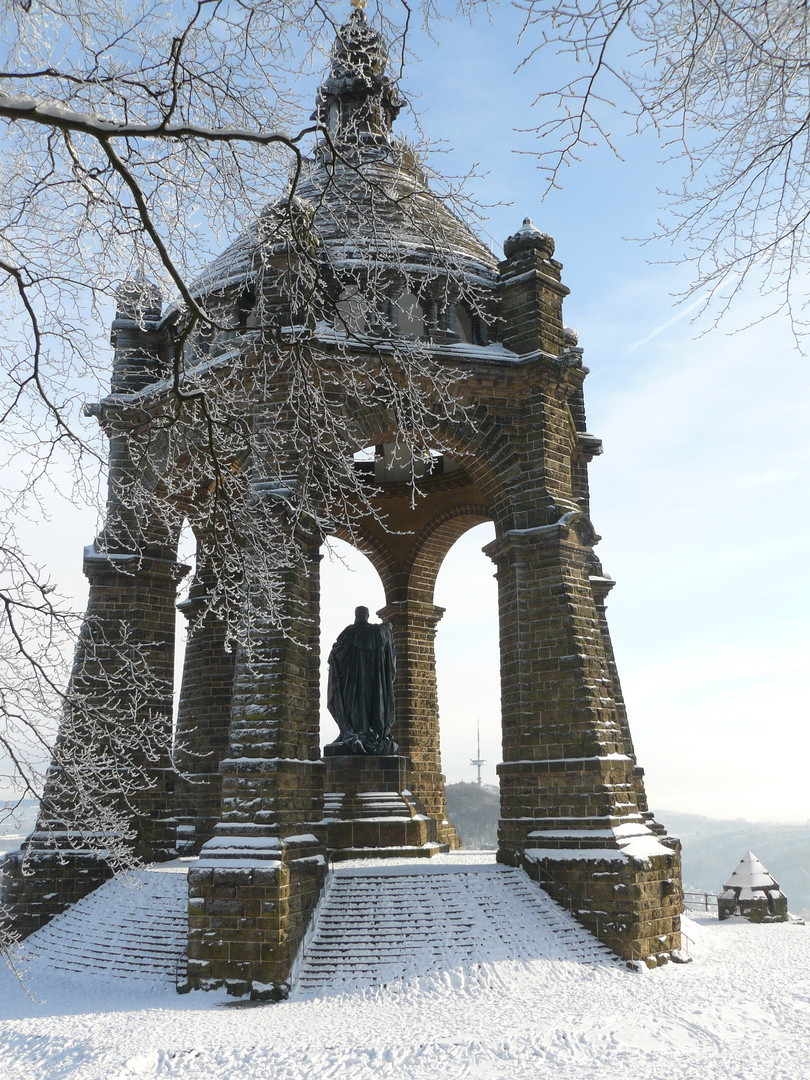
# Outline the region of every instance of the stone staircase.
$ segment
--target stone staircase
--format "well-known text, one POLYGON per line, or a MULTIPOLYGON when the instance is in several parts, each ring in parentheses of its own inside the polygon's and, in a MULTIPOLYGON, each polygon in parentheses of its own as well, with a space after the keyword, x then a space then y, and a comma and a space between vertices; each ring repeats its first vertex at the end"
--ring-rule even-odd
POLYGON ((338 868, 331 875, 292 978, 295 998, 403 981, 409 978, 505 960, 616 964, 617 959, 521 871, 490 862, 453 864, 451 855, 445 863, 424 865, 407 864, 338 868))
POLYGON ((132 979, 173 985, 178 974, 185 976, 184 957, 187 939, 187 865, 169 866, 163 864, 129 872, 112 879, 79 901, 28 938, 21 948, 26 959, 45 962, 54 969, 80 974, 89 974, 106 979, 132 979))
MULTIPOLYGON (((588 964, 617 963, 617 959, 521 871, 499 865, 489 853, 462 853, 426 858, 335 864, 292 975, 294 999, 400 983, 412 978, 487 968, 501 961, 531 961, 558 965, 563 961, 588 964)), ((55 969, 105 980, 136 980, 170 986, 183 979, 187 929, 187 867, 193 863, 151 866, 110 880, 57 917, 22 943, 24 957, 55 969)))

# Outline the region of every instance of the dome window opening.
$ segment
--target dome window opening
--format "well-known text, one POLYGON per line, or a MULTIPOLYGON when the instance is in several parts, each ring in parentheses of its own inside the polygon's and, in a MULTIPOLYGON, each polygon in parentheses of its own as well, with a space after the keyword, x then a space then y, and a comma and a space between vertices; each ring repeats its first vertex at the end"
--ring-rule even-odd
POLYGON ((464 303, 457 303, 447 310, 452 312, 452 318, 448 320, 448 328, 457 335, 460 343, 478 345, 489 345, 488 326, 477 313, 473 312, 464 303))
POLYGON ((256 306, 256 295, 255 288, 251 285, 246 285, 238 295, 236 303, 236 328, 241 329, 248 329, 255 328, 258 324, 258 318, 256 306))
POLYGON ((375 471, 377 458, 382 455, 382 447, 373 445, 364 448, 354 453, 353 458, 355 472, 367 477, 370 479, 375 479, 375 471))
POLYGON ((466 308, 461 304, 455 304, 455 330, 459 337, 461 343, 471 344, 473 341, 473 331, 472 318, 466 308))
POLYGON ((328 130, 332 136, 338 130, 340 117, 340 108, 337 101, 333 101, 328 107, 327 124, 328 130))
POLYGON ((337 330, 347 333, 364 333, 367 328, 365 305, 362 298, 356 290, 344 291, 336 305, 336 317, 335 322, 337 330))
POLYGON ((209 323, 200 324, 200 328, 192 332, 186 342, 185 349, 185 358, 186 362, 193 365, 210 354, 214 333, 213 328, 209 323))
POLYGON ((396 325, 400 333, 407 336, 414 336, 420 338, 425 335, 425 322, 420 303, 415 294, 409 291, 405 293, 396 300, 393 306, 396 325))

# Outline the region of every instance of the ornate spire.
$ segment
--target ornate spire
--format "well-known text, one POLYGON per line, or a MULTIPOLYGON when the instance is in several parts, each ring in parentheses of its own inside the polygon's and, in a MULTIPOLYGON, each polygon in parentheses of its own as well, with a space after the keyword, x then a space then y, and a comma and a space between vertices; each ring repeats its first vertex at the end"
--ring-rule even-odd
POLYGON ((321 122, 335 142, 377 146, 389 145, 393 122, 404 103, 386 72, 388 60, 387 48, 380 34, 367 24, 364 0, 352 0, 353 10, 349 19, 338 31, 331 55, 330 73, 319 89, 313 118, 321 122))

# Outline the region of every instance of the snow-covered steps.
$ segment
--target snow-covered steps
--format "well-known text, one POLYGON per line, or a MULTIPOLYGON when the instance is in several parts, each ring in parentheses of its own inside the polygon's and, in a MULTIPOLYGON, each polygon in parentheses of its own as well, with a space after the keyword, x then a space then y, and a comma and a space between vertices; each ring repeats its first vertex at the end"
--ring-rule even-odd
MULTIPOLYGON (((501 866, 487 853, 457 853, 432 860, 414 859, 362 861, 338 864, 330 875, 293 979, 293 997, 316 996, 355 988, 377 986, 451 970, 492 965, 502 960, 615 964, 616 958, 521 871, 501 866)), ((45 961, 51 968, 108 979, 132 979, 172 986, 183 973, 187 933, 187 862, 151 866, 110 880, 23 942, 23 955, 45 961)))
POLYGON ((179 968, 184 975, 184 956, 187 939, 187 863, 155 865, 117 876, 86 896, 27 939, 22 945, 23 955, 47 961, 55 969, 110 978, 136 979, 173 985, 179 968))
POLYGON ((295 997, 391 983, 452 968, 490 964, 502 960, 566 960, 581 963, 616 963, 616 958, 520 870, 500 866, 483 854, 480 863, 449 854, 437 863, 380 863, 337 867, 331 874, 294 977, 293 990, 295 997))

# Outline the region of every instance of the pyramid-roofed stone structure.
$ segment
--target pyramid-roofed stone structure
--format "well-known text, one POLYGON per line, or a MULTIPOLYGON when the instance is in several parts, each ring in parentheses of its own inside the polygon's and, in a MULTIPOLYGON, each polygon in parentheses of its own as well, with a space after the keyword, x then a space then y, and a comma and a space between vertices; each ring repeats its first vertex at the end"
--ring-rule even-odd
POLYGON ((736 914, 755 922, 785 921, 787 917, 787 901, 777 882, 764 865, 750 850, 745 855, 724 884, 723 890, 718 899, 718 915, 721 920, 736 914))
POLYGON ((750 850, 745 855, 724 884, 724 888, 747 888, 751 889, 764 888, 779 888, 778 884, 762 863, 750 850))

